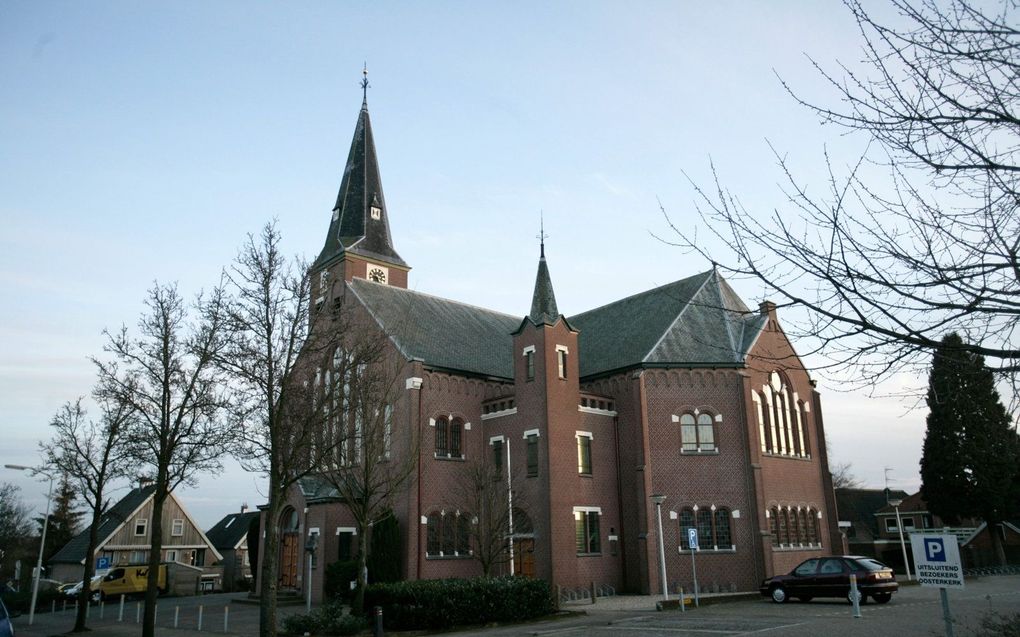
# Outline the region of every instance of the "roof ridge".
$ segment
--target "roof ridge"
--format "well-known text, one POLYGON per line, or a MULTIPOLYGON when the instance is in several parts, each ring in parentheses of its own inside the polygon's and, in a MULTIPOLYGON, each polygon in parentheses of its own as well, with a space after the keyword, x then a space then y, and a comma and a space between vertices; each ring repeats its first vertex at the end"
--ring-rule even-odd
POLYGON ((675 280, 671 282, 627 296, 573 315, 572 318, 582 317, 587 314, 608 308, 641 296, 662 290, 665 288, 695 279, 700 276, 704 276, 711 273, 711 270, 695 274, 684 278, 675 280))
POLYGON ((698 288, 684 303, 680 311, 669 324, 649 351, 642 357, 641 362, 647 362, 652 353, 656 350, 679 322, 691 305, 691 303, 701 292, 704 289, 711 277, 712 270, 708 272, 709 275, 701 283, 698 288))
POLYGON ((357 277, 352 279, 351 284, 364 285, 377 286, 404 293, 408 293, 442 301, 468 308, 471 308, 493 314, 499 315, 518 320, 520 316, 487 308, 481 306, 436 295, 409 288, 399 288, 387 284, 374 282, 357 277))

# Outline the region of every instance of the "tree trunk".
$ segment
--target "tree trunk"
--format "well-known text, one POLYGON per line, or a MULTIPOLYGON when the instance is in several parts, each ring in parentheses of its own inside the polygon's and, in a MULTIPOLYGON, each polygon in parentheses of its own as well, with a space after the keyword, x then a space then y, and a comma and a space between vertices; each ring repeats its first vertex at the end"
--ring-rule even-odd
POLYGON ((367 557, 370 545, 371 525, 362 524, 359 530, 360 536, 358 556, 359 567, 357 577, 357 587, 356 592, 351 604, 351 613, 360 616, 364 615, 364 605, 365 589, 367 586, 367 557))
POLYGON ((150 521, 151 537, 148 565, 147 587, 145 593, 142 632, 142 637, 155 637, 155 629, 156 607, 159 591, 158 585, 162 548, 162 530, 163 506, 169 494, 166 474, 162 472, 158 476, 154 495, 152 517, 150 521))
POLYGON ((261 563, 260 572, 259 637, 275 637, 277 626, 277 603, 279 560, 279 516, 283 506, 283 491, 276 480, 271 479, 268 505, 266 510, 264 524, 264 541, 260 555, 261 563))
MULTIPOLYGON (((93 510, 92 520, 89 531, 89 543, 87 548, 83 574, 83 586, 78 599, 75 622, 71 632, 84 632, 89 630, 86 625, 87 612, 91 590, 91 581, 95 572, 95 553, 98 542, 98 529, 102 515, 101 505, 97 505, 93 510)), ((100 495, 96 500, 97 504, 102 502, 100 489, 100 495)))

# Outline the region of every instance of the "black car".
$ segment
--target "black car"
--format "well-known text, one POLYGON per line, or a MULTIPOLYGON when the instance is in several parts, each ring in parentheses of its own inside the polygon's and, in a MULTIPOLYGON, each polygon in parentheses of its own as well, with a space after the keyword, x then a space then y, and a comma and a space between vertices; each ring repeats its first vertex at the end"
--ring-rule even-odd
POLYGON ((784 603, 792 597, 806 602, 815 597, 826 597, 845 598, 852 603, 850 581, 850 575, 856 575, 860 603, 865 603, 868 597, 880 604, 888 603, 899 587, 891 568, 873 558, 860 556, 830 556, 809 559, 803 562, 787 575, 777 575, 763 581, 760 587, 761 596, 770 597, 775 603, 784 603))

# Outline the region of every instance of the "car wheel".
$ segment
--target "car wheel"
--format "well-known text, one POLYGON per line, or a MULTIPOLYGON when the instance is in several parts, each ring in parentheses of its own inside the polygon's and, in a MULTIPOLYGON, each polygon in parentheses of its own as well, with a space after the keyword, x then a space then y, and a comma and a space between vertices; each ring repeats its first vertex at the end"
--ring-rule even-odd
POLYGON ((801 596, 797 598, 799 599, 798 600, 805 603, 809 602, 814 598, 811 596, 801 596))
POLYGON ((892 594, 890 593, 880 593, 872 596, 875 602, 879 604, 883 604, 887 603, 891 600, 892 594))
POLYGON ((784 603, 788 600, 788 596, 786 590, 781 586, 775 586, 771 591, 771 599, 776 603, 784 603))
MULTIPOLYGON (((863 605, 866 603, 866 596, 859 591, 858 590, 856 594, 859 605, 863 605)), ((854 593, 852 590, 847 593, 847 600, 849 604, 854 604, 854 593)))

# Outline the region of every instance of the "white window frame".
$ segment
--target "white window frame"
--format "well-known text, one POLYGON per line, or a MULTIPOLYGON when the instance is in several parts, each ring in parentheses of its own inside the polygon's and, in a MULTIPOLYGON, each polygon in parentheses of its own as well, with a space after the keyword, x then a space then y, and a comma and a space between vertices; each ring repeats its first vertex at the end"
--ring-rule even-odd
POLYGON ((148 527, 148 518, 136 518, 134 525, 134 537, 142 537, 147 535, 148 527), (139 532, 139 527, 141 527, 141 532, 139 532))
POLYGON ((180 537, 184 535, 184 519, 178 518, 172 519, 171 537, 180 537))

